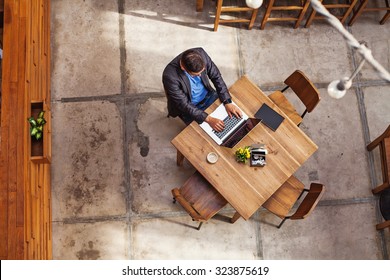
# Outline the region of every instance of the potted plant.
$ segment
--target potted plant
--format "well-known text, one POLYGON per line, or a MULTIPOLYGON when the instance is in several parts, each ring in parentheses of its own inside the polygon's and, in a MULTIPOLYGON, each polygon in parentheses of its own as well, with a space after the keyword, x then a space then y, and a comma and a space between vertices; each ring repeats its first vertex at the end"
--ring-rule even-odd
POLYGON ((40 110, 38 114, 35 109, 33 113, 32 111, 32 115, 28 120, 28 121, 30 125, 31 147, 31 156, 34 157, 39 157, 43 156, 43 132, 44 126, 46 123, 46 121, 44 117, 45 111, 41 110, 40 110))
POLYGON ((36 120, 33 116, 27 119, 30 124, 30 133, 31 137, 36 138, 34 139, 39 140, 42 138, 43 134, 43 127, 46 122, 45 118, 44 120, 44 115, 45 111, 41 111, 38 115, 38 116, 36 120))
POLYGON ((238 148, 235 153, 235 157, 237 162, 239 162, 246 163, 246 162, 250 157, 250 146, 246 146, 243 148, 238 148))

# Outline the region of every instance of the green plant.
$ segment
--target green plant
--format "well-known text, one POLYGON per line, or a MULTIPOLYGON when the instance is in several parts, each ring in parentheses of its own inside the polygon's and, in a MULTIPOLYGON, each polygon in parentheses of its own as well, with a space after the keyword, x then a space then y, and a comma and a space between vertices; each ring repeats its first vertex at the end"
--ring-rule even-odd
POLYGON ((43 127, 46 122, 45 118, 44 120, 44 115, 45 111, 41 111, 38 116, 36 120, 32 117, 28 118, 28 122, 30 123, 30 133, 31 137, 35 137, 36 140, 38 140, 42 138, 43 134, 43 127))
POLYGON ((238 148, 235 153, 236 160, 237 162, 241 162, 246 163, 246 162, 250 157, 250 146, 246 146, 243 148, 238 148))

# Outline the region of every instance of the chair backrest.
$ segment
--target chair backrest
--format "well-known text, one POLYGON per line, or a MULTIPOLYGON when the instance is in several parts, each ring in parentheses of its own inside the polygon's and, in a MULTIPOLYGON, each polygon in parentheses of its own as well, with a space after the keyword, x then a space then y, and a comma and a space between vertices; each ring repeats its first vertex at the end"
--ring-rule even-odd
POLYGON ((310 189, 298 207, 294 214, 290 216, 290 219, 303 219, 307 217, 314 209, 323 195, 325 188, 322 184, 315 183, 311 183, 310 189))
POLYGON ((302 71, 297 70, 289 76, 285 81, 285 84, 289 86, 295 93, 299 98, 305 106, 307 111, 310 112, 316 107, 320 100, 320 96, 318 90, 314 85, 306 76, 302 71))
POLYGON ((269 211, 283 219, 287 216, 289 212, 299 198, 303 191, 305 187, 303 183, 294 176, 292 176, 262 205, 262 206, 269 211))
POLYGON ((379 136, 377 138, 367 145, 367 150, 370 151, 374 149, 375 147, 379 146, 380 150, 381 167, 382 173, 383 184, 380 184, 371 191, 375 194, 377 194, 384 190, 384 189, 389 188, 390 182, 389 184, 390 172, 390 124, 385 131, 379 136))
POLYGON ((172 193, 174 197, 183 207, 190 215, 194 220, 199 221, 207 221, 226 205, 227 202, 219 192, 198 172, 196 172, 178 189, 173 189, 172 193))
POLYGON ((195 221, 205 221, 205 220, 191 205, 181 194, 179 189, 178 188, 174 188, 173 190, 172 188, 172 194, 174 198, 185 210, 192 218, 195 221))
POLYGON ((390 124, 385 131, 379 136, 369 144, 367 146, 367 150, 370 151, 374 149, 377 145, 384 141, 385 138, 390 138, 390 124))

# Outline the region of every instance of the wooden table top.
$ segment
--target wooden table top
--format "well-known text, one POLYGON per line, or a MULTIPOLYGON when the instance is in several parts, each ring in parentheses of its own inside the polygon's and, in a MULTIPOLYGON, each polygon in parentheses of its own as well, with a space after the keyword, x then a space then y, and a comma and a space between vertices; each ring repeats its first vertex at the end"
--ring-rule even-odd
MULTIPOLYGON (((245 220, 255 213, 261 206, 318 148, 314 142, 281 111, 259 88, 244 75, 229 88, 233 100, 251 119, 264 102, 286 118, 275 132, 261 123, 257 125, 233 148, 219 146, 209 137, 197 123, 193 122, 175 137, 171 142, 184 156, 218 191, 245 220), (268 151, 267 158, 267 165, 263 167, 250 167, 249 163, 244 164, 236 162, 234 153, 238 147, 250 146, 255 143, 265 144, 268 151), (214 164, 207 163, 206 157, 209 152, 216 152, 220 159, 214 164)), ((206 112, 211 113, 220 103, 219 99, 209 107, 206 112)))

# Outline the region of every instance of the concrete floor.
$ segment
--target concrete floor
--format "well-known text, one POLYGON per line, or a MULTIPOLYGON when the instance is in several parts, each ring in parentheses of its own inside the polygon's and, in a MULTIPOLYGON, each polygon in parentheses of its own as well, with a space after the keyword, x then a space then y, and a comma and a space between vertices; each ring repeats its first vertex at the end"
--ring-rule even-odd
MULTIPOLYGON (((345 97, 339 100, 331 99, 325 90, 329 82, 351 74, 361 58, 346 45, 339 33, 323 22, 317 20, 308 30, 303 27, 294 30, 291 23, 268 23, 265 30, 258 30, 265 7, 260 10, 254 29, 248 31, 245 25, 220 25, 218 32, 212 32, 214 8, 208 0, 203 13, 195 13, 195 1, 181 0, 153 1, 107 0, 52 0, 52 96, 53 158, 52 163, 53 259, 364 259, 389 259, 389 231, 377 232, 375 226, 380 220, 377 199, 370 191, 381 179, 378 152, 366 153, 365 145, 384 131, 390 120, 390 85, 381 80, 370 65, 366 64, 345 97), (172 203, 170 189, 181 185, 195 170, 187 163, 182 167, 177 167, 175 150, 169 141, 185 127, 178 119, 166 118, 166 102, 161 80, 162 71, 168 62, 182 50, 202 45, 218 66, 229 87, 244 73, 267 93, 282 88, 284 79, 296 69, 304 71, 320 90, 322 100, 313 113, 307 115, 301 128, 320 148, 298 171, 296 176, 308 186, 312 180, 326 184, 327 190, 320 204, 307 219, 300 221, 287 221, 280 230, 275 227, 279 219, 261 208, 249 221, 240 220, 230 225, 219 214, 197 231, 191 227, 196 225, 179 205, 172 203)), ((382 26, 378 23, 381 15, 367 12, 349 29, 357 39, 366 41, 377 59, 386 69, 390 69, 390 22, 382 26)), ((222 214, 231 215, 234 211, 228 207, 222 214)))

